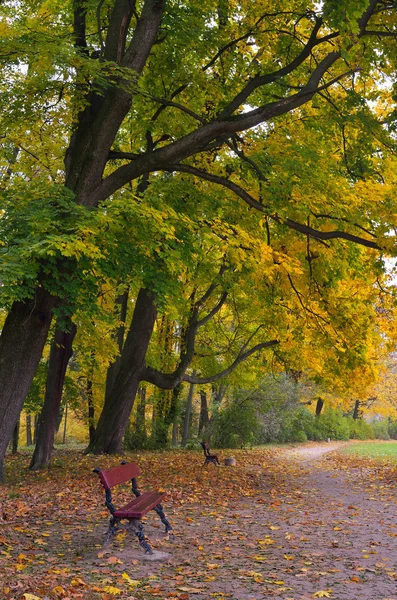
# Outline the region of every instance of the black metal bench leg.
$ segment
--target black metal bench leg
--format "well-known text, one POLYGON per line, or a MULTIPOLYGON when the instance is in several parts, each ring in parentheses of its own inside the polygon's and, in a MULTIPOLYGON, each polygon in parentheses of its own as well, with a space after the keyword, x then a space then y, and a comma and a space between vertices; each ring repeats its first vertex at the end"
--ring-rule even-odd
POLYGON ((153 551, 148 543, 145 538, 143 531, 143 527, 141 522, 135 519, 130 519, 130 524, 134 529, 137 536, 140 544, 142 548, 144 548, 146 554, 153 554, 153 551))
POLYGON ((118 528, 118 525, 120 521, 121 520, 113 517, 112 517, 109 522, 109 527, 104 545, 105 547, 109 545, 113 539, 118 528))
POLYGON ((170 531, 172 531, 172 527, 165 516, 163 508, 161 504, 159 504, 155 506, 153 510, 158 514, 161 520, 161 521, 165 526, 165 533, 167 533, 170 531))

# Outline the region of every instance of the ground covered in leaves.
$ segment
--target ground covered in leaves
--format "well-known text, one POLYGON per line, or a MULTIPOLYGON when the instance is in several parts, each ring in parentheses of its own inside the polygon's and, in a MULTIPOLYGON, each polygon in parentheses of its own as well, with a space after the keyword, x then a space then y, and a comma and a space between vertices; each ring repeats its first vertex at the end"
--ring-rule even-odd
MULTIPOLYGON (((391 463, 365 460, 340 454, 338 444, 310 444, 288 449, 272 448, 235 452, 237 467, 202 467, 202 455, 195 452, 140 453, 126 457, 139 463, 143 474, 139 482, 142 489, 166 489, 169 493, 164 509, 175 531, 174 541, 165 536, 157 515, 152 511, 144 520, 145 531, 155 551, 154 560, 147 559, 132 532, 121 532, 108 549, 103 549, 108 517, 98 479, 91 471, 96 465, 105 468, 119 464, 117 457, 84 457, 75 453, 57 453, 52 470, 44 473, 27 472, 28 456, 16 456, 7 460, 9 483, 0 490, 0 597, 5 600, 67 599, 106 600, 117 598, 133 600, 177 599, 182 600, 259 600, 269 597, 298 600, 317 598, 384 600, 397 599, 397 500, 395 467, 391 463)), ((115 505, 120 506, 129 499, 130 493, 126 485, 114 492, 115 505)), ((221 451, 222 459, 229 454, 221 451)))

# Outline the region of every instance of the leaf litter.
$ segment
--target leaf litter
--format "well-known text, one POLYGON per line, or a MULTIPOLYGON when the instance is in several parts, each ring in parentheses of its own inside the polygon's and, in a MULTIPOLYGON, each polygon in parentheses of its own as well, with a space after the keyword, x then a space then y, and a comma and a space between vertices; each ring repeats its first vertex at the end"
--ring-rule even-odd
MULTIPOLYGON (((397 561, 397 541, 395 469, 389 462, 380 463, 339 454, 337 444, 309 444, 290 449, 274 448, 234 451, 237 467, 202 467, 201 455, 196 452, 144 452, 127 455, 127 459, 139 462, 143 476, 138 480, 141 488, 168 490, 164 510, 174 528, 175 540, 165 536, 157 515, 153 511, 144 518, 144 529, 154 550, 166 557, 159 561, 147 561, 133 533, 121 531, 108 548, 103 548, 109 515, 104 505, 104 495, 91 469, 98 465, 105 468, 119 464, 118 457, 93 457, 64 452, 58 453, 51 470, 40 473, 25 471, 29 458, 22 455, 8 459, 9 483, 0 489, 0 568, 3 575, 0 584, 0 597, 6 600, 110 600, 116 598, 127 600, 177 599, 182 600, 260 600, 269 597, 291 600, 307 600, 311 598, 386 600, 396 599, 397 561)), ((117 503, 128 502, 131 493, 127 485, 116 491, 117 503)))

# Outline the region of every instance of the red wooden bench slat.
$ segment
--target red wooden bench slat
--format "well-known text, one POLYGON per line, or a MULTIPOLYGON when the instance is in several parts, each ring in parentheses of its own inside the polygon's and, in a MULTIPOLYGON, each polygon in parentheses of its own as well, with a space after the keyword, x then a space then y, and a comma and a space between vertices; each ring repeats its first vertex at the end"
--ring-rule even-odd
POLYGON ((161 502, 161 500, 165 497, 166 493, 162 492, 155 492, 151 491, 149 492, 145 492, 141 495, 120 509, 116 510, 113 516, 117 518, 128 518, 141 519, 144 515, 161 502))
POLYGON ((140 475, 140 471, 138 465, 135 463, 128 463, 128 464, 115 467, 109 470, 100 471, 99 476, 101 481, 105 489, 109 489, 114 486, 125 482, 140 475))

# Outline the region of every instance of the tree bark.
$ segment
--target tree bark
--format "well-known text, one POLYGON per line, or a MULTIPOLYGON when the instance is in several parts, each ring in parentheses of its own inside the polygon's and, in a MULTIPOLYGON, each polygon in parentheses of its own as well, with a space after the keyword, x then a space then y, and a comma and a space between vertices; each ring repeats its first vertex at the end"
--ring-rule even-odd
POLYGON ((38 432, 34 453, 29 468, 33 470, 38 470, 49 465, 51 458, 56 430, 58 416, 60 408, 65 377, 68 363, 73 353, 72 346, 76 331, 76 326, 69 321, 68 326, 69 331, 64 331, 65 327, 56 329, 50 352, 49 363, 44 403, 40 416, 38 432))
POLYGON ((324 400, 323 400, 320 398, 317 399, 315 414, 317 418, 318 417, 319 417, 322 411, 324 404, 324 400))
POLYGON ((157 313, 154 295, 148 290, 142 288, 138 293, 133 316, 124 346, 117 375, 111 391, 106 395, 103 409, 98 422, 94 438, 87 451, 95 454, 104 453, 113 454, 122 452, 122 440, 134 402, 145 365, 145 357, 152 334, 157 313))
POLYGON ((360 400, 356 400, 355 403, 353 413, 353 418, 354 420, 358 420, 360 417, 360 400))
POLYGON ((0 339, 0 386, 1 394, 0 427, 0 482, 4 481, 3 464, 5 454, 25 398, 28 393, 41 356, 47 337, 52 318, 52 311, 56 304, 56 299, 40 287, 33 299, 14 303, 6 319, 0 339))
MULTIPOLYGON (((190 422, 192 410, 192 405, 194 388, 194 384, 190 384, 185 415, 183 432, 182 443, 182 447, 186 446, 189 438, 189 434, 190 422)), ((195 373, 192 374, 195 375, 195 373)))

